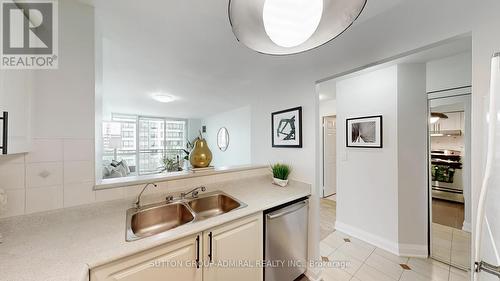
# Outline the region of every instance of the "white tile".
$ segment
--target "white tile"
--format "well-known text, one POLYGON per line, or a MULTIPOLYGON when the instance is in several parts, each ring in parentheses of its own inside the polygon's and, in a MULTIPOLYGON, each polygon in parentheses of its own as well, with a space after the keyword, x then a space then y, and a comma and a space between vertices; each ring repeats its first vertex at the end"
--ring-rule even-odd
POLYGON ((361 281, 392 281, 400 279, 398 278, 399 279, 391 278, 391 277, 376 269, 366 264, 365 264, 356 272, 355 277, 361 281))
POLYGON ((346 270, 335 268, 326 268, 323 270, 322 277, 323 281, 346 281, 351 280, 352 276, 352 275, 345 271, 346 270))
POLYGON ((470 272, 454 268, 455 267, 451 267, 450 273, 450 277, 449 281, 469 281, 470 279, 470 272))
POLYGON ((27 154, 26 159, 26 163, 50 162, 61 162, 63 159, 63 145, 61 139, 33 139, 33 143, 32 150, 27 154))
POLYGON ((63 203, 64 207, 69 207, 91 203, 95 201, 95 194, 93 190, 94 182, 86 182, 88 183, 64 184, 64 201, 63 203))
POLYGON ((333 253, 334 249, 324 242, 320 242, 320 255, 323 257, 327 257, 333 253))
POLYGON ((327 244, 333 249, 336 249, 340 247, 346 243, 342 237, 335 231, 324 239, 322 241, 327 244))
POLYGON ((126 194, 122 188, 112 188, 114 189, 109 189, 99 190, 95 191, 95 198, 96 202, 110 201, 124 198, 126 194))
POLYGON ((429 278, 421 275, 413 271, 411 271, 405 270, 403 273, 401 278, 400 281, 434 281, 429 278))
POLYGON ((94 166, 92 161, 65 161, 64 164, 64 183, 78 183, 85 182, 94 181, 94 166))
POLYGON ((61 208, 63 207, 63 186, 52 186, 50 187, 45 187, 26 189, 26 213, 32 213, 50 210, 61 208))
POLYGON ((5 191, 7 196, 7 205, 1 208, 0 209, 0 217, 7 217, 20 215, 24 214, 25 210, 25 189, 10 189, 5 191))
POLYGON ((408 261, 408 257, 403 257, 395 255, 389 252, 379 248, 376 248, 374 252, 374 254, 376 254, 385 258, 397 264, 406 264, 408 261))
POLYGON ((434 237, 433 241, 432 242, 432 255, 433 257, 448 263, 451 261, 451 240, 441 239, 443 238, 434 237))
POLYGON ((345 243, 340 248, 338 248, 348 255, 359 260, 364 261, 366 260, 375 249, 375 247, 374 246, 357 243, 351 243, 353 242, 349 243, 345 243))
POLYGON ((25 163, 25 154, 15 154, 13 155, 0 155, 0 164, 7 164, 5 165, 12 164, 21 164, 25 163))
POLYGON ((94 140, 90 139, 64 139, 64 161, 93 161, 94 157, 94 140))
POLYGON ((448 281, 450 266, 432 259, 426 259, 410 258, 408 264, 412 270, 433 280, 434 281, 448 281))
POLYGON ((63 181, 63 166, 62 162, 44 162, 42 163, 33 163, 27 164, 26 169, 26 184, 27 188, 49 186, 62 185, 63 181))
POLYGON ((0 162, 0 188, 6 189, 14 189, 25 188, 25 165, 22 163, 10 163, 12 162, 4 163, 0 162))
POLYGON ((403 271, 402 267, 397 263, 395 263, 390 260, 378 255, 374 253, 372 253, 365 263, 378 270, 389 276, 393 279, 399 280, 403 271))
POLYGON ((329 260, 331 261, 346 262, 346 266, 345 271, 347 271, 349 274, 354 275, 359 269, 362 266, 363 262, 346 254, 340 249, 338 249, 329 256, 329 260))

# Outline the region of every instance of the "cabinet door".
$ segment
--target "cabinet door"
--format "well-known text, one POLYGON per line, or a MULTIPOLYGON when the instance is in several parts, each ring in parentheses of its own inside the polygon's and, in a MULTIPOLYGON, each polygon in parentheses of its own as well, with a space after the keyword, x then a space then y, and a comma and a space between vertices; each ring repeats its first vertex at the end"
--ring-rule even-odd
POLYGON ((442 131, 457 130, 461 130, 461 113, 459 112, 453 112, 449 113, 444 113, 449 117, 446 119, 441 119, 439 120, 440 130, 442 131))
POLYGON ((202 281, 202 270, 201 265, 197 267, 195 262, 201 258, 201 242, 202 239, 201 234, 170 243, 108 264, 92 269, 90 275, 90 281, 163 281, 167 280, 186 281, 202 281))
MULTIPOLYGON (((31 137, 31 102, 33 87, 33 72, 29 70, 0 70, 0 115, 3 116, 3 112, 8 112, 8 129, 7 133, 8 139, 7 144, 7 154, 23 153, 30 151, 31 137)), ((3 122, 0 122, 0 146, 4 146, 3 139, 4 131, 3 122)))
POLYGON ((251 266, 263 260, 263 222, 262 213, 255 215, 211 229, 211 230, 204 232, 204 262, 206 267, 204 269, 204 281, 258 281, 263 280, 263 271, 262 267, 251 266), (237 265, 241 262, 242 266, 237 265))

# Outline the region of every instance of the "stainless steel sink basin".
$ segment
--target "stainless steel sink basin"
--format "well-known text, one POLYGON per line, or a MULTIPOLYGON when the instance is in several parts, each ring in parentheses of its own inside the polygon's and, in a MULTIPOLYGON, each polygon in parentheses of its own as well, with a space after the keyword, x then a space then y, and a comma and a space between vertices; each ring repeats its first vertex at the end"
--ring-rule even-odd
POLYGON ((241 203, 230 197, 224 194, 219 193, 194 199, 187 203, 196 214, 198 220, 205 219, 211 217, 217 216, 231 211, 240 207, 241 203))
POLYGON ((135 240, 141 238, 151 236, 172 229, 181 225, 194 221, 194 216, 190 209, 184 203, 172 203, 170 204, 164 204, 150 207, 139 210, 135 209, 130 209, 127 218, 128 225, 127 226, 127 241, 135 240))
POLYGON ((138 208, 132 208, 127 210, 126 233, 126 241, 132 241, 158 234, 180 226, 227 213, 234 210, 246 207, 246 204, 220 191, 219 191, 199 195, 197 198, 180 199, 172 202, 167 202, 149 205, 138 208))

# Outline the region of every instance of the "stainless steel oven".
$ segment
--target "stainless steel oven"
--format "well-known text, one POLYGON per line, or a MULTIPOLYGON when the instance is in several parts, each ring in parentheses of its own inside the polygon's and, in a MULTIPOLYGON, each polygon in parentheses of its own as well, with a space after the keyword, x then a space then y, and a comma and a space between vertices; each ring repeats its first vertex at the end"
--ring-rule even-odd
POLYGON ((447 200, 463 202, 463 177, 462 170, 463 166, 461 153, 460 151, 446 150, 433 150, 431 153, 431 165, 432 183, 433 197, 436 198, 447 200))

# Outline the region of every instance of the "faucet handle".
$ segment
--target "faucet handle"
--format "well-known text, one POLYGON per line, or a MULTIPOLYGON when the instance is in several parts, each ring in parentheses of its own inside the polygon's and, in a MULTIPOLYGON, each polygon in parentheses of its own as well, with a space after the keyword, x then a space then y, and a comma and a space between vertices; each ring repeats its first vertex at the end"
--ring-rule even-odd
POLYGON ((174 196, 172 195, 168 195, 170 196, 167 196, 165 200, 166 200, 167 203, 173 201, 174 200, 174 196))

